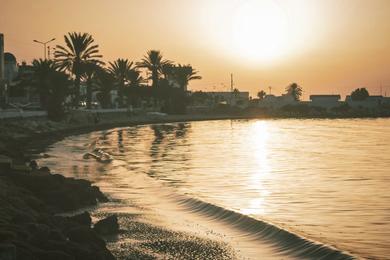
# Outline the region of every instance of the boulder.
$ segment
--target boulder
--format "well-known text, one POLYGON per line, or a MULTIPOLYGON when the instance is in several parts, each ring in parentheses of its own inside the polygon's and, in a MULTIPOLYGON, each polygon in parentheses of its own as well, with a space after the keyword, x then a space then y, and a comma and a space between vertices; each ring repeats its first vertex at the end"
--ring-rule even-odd
POLYGON ((39 172, 47 174, 50 174, 50 169, 48 167, 44 166, 44 167, 39 168, 39 172))
MULTIPOLYGON (((15 240, 17 238, 17 234, 11 231, 7 230, 0 230, 0 243, 12 240, 15 240)), ((2 259, 1 256, 0 259, 2 259)))
POLYGON ((26 226, 26 230, 31 234, 30 241, 31 244, 38 245, 48 240, 51 231, 49 226, 42 224, 35 223, 31 223, 27 225, 26 226))
POLYGON ((0 244, 0 259, 3 260, 15 260, 16 258, 16 247, 14 245, 10 244, 0 244))
POLYGON ((38 168, 38 164, 35 160, 31 160, 29 164, 29 166, 30 166, 32 170, 37 170, 38 168))
POLYGON ((75 258, 63 252, 59 251, 48 251, 40 250, 34 252, 34 257, 35 255, 36 259, 43 260, 54 260, 52 259, 59 260, 75 260, 75 258))
POLYGON ((110 216, 97 222, 94 226, 94 230, 99 234, 104 235, 114 234, 118 233, 119 229, 119 227, 118 220, 116 215, 111 215, 113 216, 110 216))
POLYGON ((90 227, 92 223, 92 220, 90 214, 87 212, 83 212, 83 213, 69 217, 69 220, 77 223, 81 225, 87 226, 90 227))
POLYGON ((88 227, 83 226, 80 226, 69 229, 67 232, 67 235, 70 241, 86 245, 90 245, 96 248, 101 248, 105 247, 105 241, 98 236, 93 230, 88 227))

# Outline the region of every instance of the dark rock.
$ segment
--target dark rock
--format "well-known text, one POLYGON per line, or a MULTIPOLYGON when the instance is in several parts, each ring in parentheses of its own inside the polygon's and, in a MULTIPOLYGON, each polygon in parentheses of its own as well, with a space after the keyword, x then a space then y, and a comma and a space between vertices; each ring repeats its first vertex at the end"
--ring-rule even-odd
POLYGON ((105 247, 105 241, 98 236, 93 230, 87 227, 83 226, 79 226, 71 229, 67 231, 67 234, 70 241, 87 245, 91 245, 96 247, 99 248, 105 247))
POLYGON ((119 231, 119 227, 118 220, 116 215, 113 215, 99 221, 94 225, 94 229, 98 234, 105 235, 114 234, 118 232, 119 231))
POLYGON ((95 254, 94 259, 109 260, 114 260, 116 259, 109 250, 105 249, 104 250, 96 251, 95 254))
POLYGON ((36 245, 44 242, 49 239, 50 231, 51 231, 49 226, 43 224, 31 223, 27 225, 26 226, 26 230, 31 234, 30 241, 32 244, 36 245))
POLYGON ((66 241, 66 237, 58 230, 51 230, 49 236, 48 235, 48 240, 59 241, 66 241))
POLYGON ((35 220, 35 218, 29 214, 28 214, 23 211, 14 209, 13 212, 12 222, 17 224, 26 223, 34 222, 35 220))
POLYGON ((44 167, 39 168, 39 172, 43 173, 50 174, 50 169, 48 167, 44 166, 44 167))
MULTIPOLYGON (((0 230, 0 243, 7 242, 5 241, 15 240, 17 238, 17 234, 13 233, 15 232, 4 230, 0 230)), ((2 259, 1 257, 0 259, 2 259)))
POLYGON ((16 258, 16 247, 14 245, 10 244, 0 244, 0 259, 3 260, 15 260, 16 258))
POLYGON ((36 259, 43 260, 74 260, 75 258, 63 252, 59 251, 46 251, 40 250, 35 252, 34 253, 34 257, 35 255, 36 259))
POLYGON ((12 241, 12 243, 13 244, 14 244, 16 248, 16 259, 24 260, 28 260, 35 259, 34 256, 34 252, 40 249, 38 249, 26 243, 19 240, 12 241))
POLYGON ((18 225, 12 224, 1 224, 0 226, 0 230, 2 230, 2 232, 10 232, 16 235, 17 239, 18 240, 22 241, 26 241, 30 238, 31 234, 28 232, 24 230, 24 228, 18 225))
POLYGON ((80 260, 95 259, 91 257, 94 251, 86 249, 86 247, 80 244, 69 241, 61 241, 63 242, 55 241, 51 241, 49 240, 41 247, 47 250, 55 250, 64 252, 69 255, 72 255, 76 260, 80 260))
POLYGON ((102 193, 98 187, 94 186, 92 186, 92 191, 94 195, 98 200, 100 202, 109 202, 109 199, 102 193))
POLYGON ((37 170, 38 168, 38 164, 35 160, 31 160, 29 164, 29 166, 30 166, 32 170, 37 170))
POLYGON ((70 220, 79 224, 82 225, 90 227, 92 222, 92 220, 90 214, 87 212, 83 212, 83 213, 70 217, 69 216, 69 220, 70 220))

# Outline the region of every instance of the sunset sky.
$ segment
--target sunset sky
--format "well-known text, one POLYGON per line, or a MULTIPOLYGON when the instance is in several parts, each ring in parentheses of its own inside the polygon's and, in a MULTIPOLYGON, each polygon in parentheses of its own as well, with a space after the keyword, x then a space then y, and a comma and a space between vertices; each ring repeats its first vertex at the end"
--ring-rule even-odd
POLYGON ((204 79, 190 83, 190 90, 229 90, 230 72, 234 74, 236 87, 243 91, 250 91, 253 96, 261 89, 268 91, 268 86, 272 86, 272 94, 280 94, 289 83, 296 82, 303 87, 305 100, 311 94, 346 94, 356 87, 368 87, 371 94, 379 94, 381 85, 384 93, 390 96, 390 0, 166 0, 162 1, 152 0, 81 0, 54 1, 46 0, 0 0, 0 30, 5 36, 5 51, 12 52, 20 63, 23 59, 28 62, 35 58, 42 58, 43 54, 42 46, 32 42, 34 39, 44 41, 56 37, 54 44, 63 44, 63 35, 69 31, 86 32, 91 33, 99 45, 105 61, 111 61, 117 58, 126 58, 137 61, 150 49, 160 49, 166 58, 185 64, 189 63, 198 70, 204 79))

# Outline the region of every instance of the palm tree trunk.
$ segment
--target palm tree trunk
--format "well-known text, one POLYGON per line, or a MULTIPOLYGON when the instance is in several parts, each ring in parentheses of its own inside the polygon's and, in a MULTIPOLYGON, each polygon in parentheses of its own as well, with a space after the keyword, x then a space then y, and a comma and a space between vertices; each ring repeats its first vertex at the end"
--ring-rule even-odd
POLYGON ((155 88, 157 87, 158 83, 158 71, 152 71, 152 87, 155 88))
POLYGON ((91 109, 92 95, 92 87, 91 80, 89 77, 87 80, 87 109, 91 109))
POLYGON ((74 81, 75 89, 75 107, 77 108, 79 107, 80 99, 80 75, 78 74, 76 74, 75 83, 74 81))

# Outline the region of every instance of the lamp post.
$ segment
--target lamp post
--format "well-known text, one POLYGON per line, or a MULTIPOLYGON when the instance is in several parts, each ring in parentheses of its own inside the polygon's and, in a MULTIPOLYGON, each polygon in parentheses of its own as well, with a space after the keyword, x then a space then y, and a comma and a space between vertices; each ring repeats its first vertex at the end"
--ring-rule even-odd
POLYGON ((43 45, 44 54, 44 58, 45 60, 47 59, 46 50, 46 45, 51 42, 55 40, 55 38, 52 38, 51 40, 44 42, 43 42, 36 40, 32 40, 35 42, 43 45))

